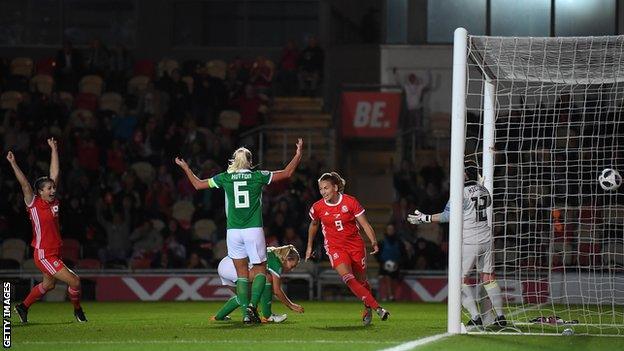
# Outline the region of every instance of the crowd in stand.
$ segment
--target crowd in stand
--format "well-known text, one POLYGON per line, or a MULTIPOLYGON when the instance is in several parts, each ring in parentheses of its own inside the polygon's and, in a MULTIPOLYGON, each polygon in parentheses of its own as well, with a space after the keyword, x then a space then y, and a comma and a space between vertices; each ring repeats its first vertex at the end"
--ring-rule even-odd
MULTIPOLYGON (((108 50, 98 39, 84 50, 75 48, 68 42, 52 57, 31 63, 31 72, 24 72, 10 59, 0 60, 0 90, 2 94, 0 150, 4 156, 11 149, 29 181, 46 174, 49 160, 46 138, 53 137, 58 140, 61 166, 59 193, 61 204, 61 232, 65 240, 76 240, 80 245, 79 257, 64 258, 71 267, 85 259, 98 260, 103 267, 164 268, 212 268, 226 253, 224 200, 221 191, 196 191, 173 163, 173 157, 181 156, 202 179, 224 171, 233 150, 243 142, 239 135, 261 124, 274 95, 318 94, 318 85, 322 76, 323 52, 312 37, 306 48, 300 52, 293 41, 286 46, 278 65, 264 57, 252 59, 238 58, 228 63, 218 60, 204 62, 191 60, 181 63, 166 59, 157 64, 148 60, 134 60, 129 50, 120 45, 108 50), (235 123, 227 122, 232 115, 235 123)), ((308 220, 305 216, 310 204, 319 197, 316 182, 322 163, 312 157, 304 161, 290 183, 271 184, 263 196, 267 245, 293 244, 303 253, 308 220)), ((30 244, 32 232, 19 187, 5 161, 0 163, 0 238, 18 238, 30 244)))

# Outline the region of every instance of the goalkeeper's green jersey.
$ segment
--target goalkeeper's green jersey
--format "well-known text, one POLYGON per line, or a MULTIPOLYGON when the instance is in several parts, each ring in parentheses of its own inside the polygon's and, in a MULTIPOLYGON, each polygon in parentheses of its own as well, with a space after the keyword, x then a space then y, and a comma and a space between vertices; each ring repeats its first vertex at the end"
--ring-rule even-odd
POLYGON ((267 269, 273 274, 278 277, 280 277, 282 272, 282 264, 278 257, 276 256, 274 252, 268 250, 267 255, 267 269))
POLYGON ((272 176, 272 172, 268 171, 259 171, 242 170, 232 173, 221 173, 209 179, 209 183, 211 187, 223 188, 225 195, 225 205, 227 221, 227 229, 234 229, 259 228, 263 227, 262 212, 262 193, 263 187, 271 182, 272 176))

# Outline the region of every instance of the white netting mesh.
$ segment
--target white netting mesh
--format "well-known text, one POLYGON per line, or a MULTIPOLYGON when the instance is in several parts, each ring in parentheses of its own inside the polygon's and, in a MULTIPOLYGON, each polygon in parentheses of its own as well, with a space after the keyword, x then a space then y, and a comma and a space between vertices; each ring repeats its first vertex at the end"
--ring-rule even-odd
MULTIPOLYGON (((483 148, 483 111, 484 81, 489 80, 495 87, 495 112, 493 203, 492 229, 494 237, 495 270, 499 284, 503 290, 505 311, 509 324, 523 331, 543 333, 560 332, 570 325, 531 322, 533 318, 557 316, 566 321, 579 321, 571 327, 578 333, 602 335, 624 333, 624 186, 614 191, 604 191, 597 181, 602 169, 611 168, 624 173, 624 128, 622 115, 624 100, 624 36, 575 38, 510 38, 471 36, 468 40, 468 55, 466 156, 481 160, 483 148)), ((481 290, 478 295, 482 306, 489 306, 487 295, 481 290)))

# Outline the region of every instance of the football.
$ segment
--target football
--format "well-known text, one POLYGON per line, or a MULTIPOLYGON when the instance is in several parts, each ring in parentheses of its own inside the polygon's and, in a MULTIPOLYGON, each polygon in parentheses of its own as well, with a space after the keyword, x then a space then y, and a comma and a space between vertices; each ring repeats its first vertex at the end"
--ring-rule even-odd
POLYGON ((387 272, 391 273, 395 272, 398 268, 398 264, 394 261, 392 260, 388 260, 384 262, 384 268, 387 272))
POLYGON ((601 173, 598 178, 599 183, 602 188, 607 191, 612 191, 618 189, 622 183, 622 177, 618 171, 610 168, 605 168, 601 173))

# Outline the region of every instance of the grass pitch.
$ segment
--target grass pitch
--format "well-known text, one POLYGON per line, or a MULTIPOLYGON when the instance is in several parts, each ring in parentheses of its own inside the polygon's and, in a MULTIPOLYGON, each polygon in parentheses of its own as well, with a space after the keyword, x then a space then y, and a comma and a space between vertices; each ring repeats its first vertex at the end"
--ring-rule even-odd
MULTIPOLYGON (((360 351, 386 349, 409 341, 446 332, 446 306, 442 304, 392 303, 383 304, 391 313, 389 320, 382 323, 376 315, 371 326, 363 327, 360 320, 361 304, 353 302, 302 302, 306 312, 300 315, 288 310, 278 303, 274 303, 274 313, 288 313, 289 319, 281 324, 245 325, 241 322, 240 312, 232 313, 233 320, 228 322, 213 322, 208 319, 220 306, 222 302, 170 302, 116 303, 86 302, 82 305, 90 322, 81 324, 74 321, 71 304, 42 302, 32 306, 29 313, 29 323, 23 326, 13 313, 12 347, 16 350, 191 350, 295 350, 355 350, 360 351)), ((416 348, 422 350, 615 350, 624 348, 624 338, 574 336, 568 337, 540 336, 463 335, 450 337, 416 348)))

